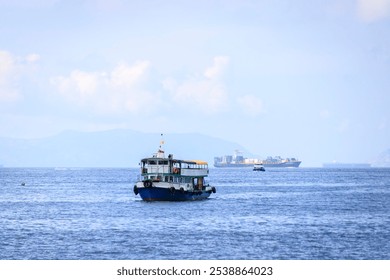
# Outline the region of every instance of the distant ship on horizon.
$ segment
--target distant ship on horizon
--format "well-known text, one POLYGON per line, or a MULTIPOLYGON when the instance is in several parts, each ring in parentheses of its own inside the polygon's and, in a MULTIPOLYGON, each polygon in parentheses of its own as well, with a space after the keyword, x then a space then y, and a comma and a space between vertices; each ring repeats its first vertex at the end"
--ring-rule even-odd
POLYGON ((346 163, 332 162, 330 163, 323 163, 323 167, 326 168, 370 168, 371 166, 371 164, 369 163, 346 163))
POLYGON ((227 155, 220 157, 214 157, 214 167, 220 168, 221 167, 252 167, 256 164, 260 164, 267 168, 270 167, 299 167, 301 161, 294 158, 283 158, 279 156, 272 157, 268 157, 265 159, 250 158, 246 158, 241 155, 239 151, 235 151, 235 155, 227 155))

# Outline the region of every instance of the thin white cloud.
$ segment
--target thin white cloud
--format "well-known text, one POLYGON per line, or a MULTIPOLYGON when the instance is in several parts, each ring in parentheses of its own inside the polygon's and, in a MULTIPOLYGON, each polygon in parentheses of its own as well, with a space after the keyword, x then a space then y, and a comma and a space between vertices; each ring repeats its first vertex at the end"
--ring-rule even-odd
POLYGON ((37 54, 30 54, 25 57, 18 57, 9 52, 4 50, 0 50, 0 102, 14 102, 19 100, 23 97, 18 88, 17 83, 19 79, 25 72, 29 65, 37 62, 41 57, 37 54))
POLYGON ((91 4, 94 4, 96 7, 97 8, 102 11, 116 11, 122 8, 124 4, 123 1, 124 0, 90 0, 91 4))
POLYGON ((330 111, 326 109, 324 109, 319 112, 320 118, 326 120, 324 119, 329 119, 329 118, 331 115, 330 111))
POLYGON ((144 89, 141 85, 146 78, 146 74, 150 63, 147 61, 140 61, 130 66, 125 63, 121 63, 109 72, 87 72, 79 70, 72 71, 69 76, 60 76, 52 78, 51 82, 66 99, 77 104, 77 105, 90 108, 95 111, 101 113, 126 113, 124 112, 136 113, 142 110, 147 110, 155 104, 159 96, 144 89))
POLYGON ((60 1, 61 0, 39 0, 19 1, 14 1, 0 0, 0 7, 7 7, 26 8, 35 8, 46 7, 50 7, 54 5, 60 1))
POLYGON ((385 18, 390 16, 390 0, 358 0, 357 3, 357 13, 360 19, 366 22, 371 22, 385 18))
POLYGON ((223 81, 223 75, 228 65, 229 58, 225 56, 218 56, 213 59, 213 64, 204 71, 203 76, 196 75, 181 82, 178 82, 172 78, 166 79, 163 83, 164 89, 168 90, 171 94, 172 99, 179 107, 186 108, 186 110, 193 110, 200 112, 212 114, 226 110, 228 106, 228 96, 223 81))
POLYGON ((79 70, 75 70, 67 77, 59 76, 59 77, 52 79, 52 83, 56 85, 61 93, 62 93, 73 101, 81 103, 89 100, 86 99, 92 98, 95 94, 98 86, 99 80, 99 76, 103 76, 104 74, 94 72, 90 73, 79 70))
POLYGON ((383 131, 385 131, 386 130, 388 126, 387 124, 388 122, 386 118, 383 118, 379 124, 378 129, 378 130, 383 131))
POLYGON ((252 116, 256 116, 265 113, 263 101, 258 97, 254 95, 245 95, 238 98, 237 99, 238 103, 241 107, 243 112, 248 115, 252 116))
POLYGON ((134 66, 130 67, 124 63, 119 64, 110 74, 110 84, 115 87, 122 88, 131 88, 142 79, 150 64, 148 61, 139 61, 134 66))
POLYGON ((343 119, 339 124, 337 128, 337 130, 341 133, 343 133, 347 131, 350 127, 350 120, 348 119, 343 119))
POLYGON ((229 62, 229 58, 225 56, 218 56, 213 58, 213 65, 205 70, 204 75, 206 78, 211 79, 217 79, 221 77, 224 73, 224 72, 227 67, 229 62))
POLYGON ((16 62, 13 56, 8 52, 4 51, 0 51, 0 102, 7 102, 14 101, 20 98, 20 96, 16 89, 13 86, 13 80, 15 79, 16 71, 17 65, 16 67, 16 62))
POLYGON ((28 63, 34 63, 40 60, 40 55, 35 53, 34 53, 27 55, 25 59, 28 63))

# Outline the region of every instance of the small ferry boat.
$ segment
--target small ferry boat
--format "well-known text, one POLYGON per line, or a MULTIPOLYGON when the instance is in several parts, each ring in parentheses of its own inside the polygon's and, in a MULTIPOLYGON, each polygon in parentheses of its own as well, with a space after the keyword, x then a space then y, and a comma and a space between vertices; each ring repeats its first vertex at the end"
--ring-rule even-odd
POLYGON ((140 163, 141 167, 141 172, 140 177, 133 189, 135 195, 139 195, 145 201, 176 201, 199 200, 208 198, 211 194, 216 192, 216 188, 211 186, 205 182, 205 178, 209 175, 208 163, 204 161, 194 160, 184 160, 174 159, 172 153, 166 157, 161 145, 156 154, 151 157, 142 159, 140 163))
POLYGON ((255 164, 253 168, 253 171, 265 171, 265 169, 263 165, 261 164, 255 164))

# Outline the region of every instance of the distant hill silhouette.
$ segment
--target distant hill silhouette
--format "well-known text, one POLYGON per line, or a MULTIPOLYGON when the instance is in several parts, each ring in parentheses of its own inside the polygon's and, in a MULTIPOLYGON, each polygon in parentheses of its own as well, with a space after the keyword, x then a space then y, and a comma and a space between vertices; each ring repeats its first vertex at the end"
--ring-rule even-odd
MULTIPOLYGON (((130 130, 108 130, 110 131, 90 132, 66 131, 55 136, 36 139, 26 139, 0 138, 0 163, 6 167, 137 167, 141 158, 150 156, 157 151, 161 138, 160 133, 146 133, 130 130)), ((173 153, 175 158, 190 159, 200 159, 208 161, 211 168, 214 156, 232 154, 236 148, 248 155, 251 155, 245 148, 236 143, 217 138, 195 133, 185 133, 181 134, 164 134, 164 147, 166 154, 173 153)))
POLYGON ((388 150, 384 151, 377 156, 372 162, 372 165, 375 167, 390 167, 390 149, 386 149, 388 150))

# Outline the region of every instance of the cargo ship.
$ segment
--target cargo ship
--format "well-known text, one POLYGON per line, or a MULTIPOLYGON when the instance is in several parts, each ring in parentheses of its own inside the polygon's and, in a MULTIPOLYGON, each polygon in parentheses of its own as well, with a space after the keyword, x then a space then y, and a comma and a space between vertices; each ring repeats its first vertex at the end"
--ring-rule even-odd
POLYGON ((271 157, 267 157, 266 159, 248 158, 243 157, 240 153, 236 151, 235 155, 227 155, 220 157, 214 157, 214 167, 220 168, 221 167, 253 167, 254 164, 261 164, 264 168, 273 167, 277 167, 281 168, 290 167, 299 167, 301 161, 295 158, 283 158, 279 156, 271 157))

